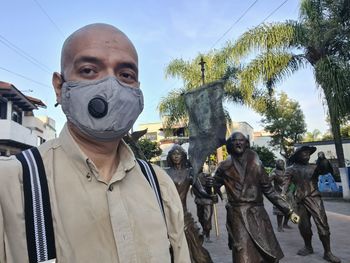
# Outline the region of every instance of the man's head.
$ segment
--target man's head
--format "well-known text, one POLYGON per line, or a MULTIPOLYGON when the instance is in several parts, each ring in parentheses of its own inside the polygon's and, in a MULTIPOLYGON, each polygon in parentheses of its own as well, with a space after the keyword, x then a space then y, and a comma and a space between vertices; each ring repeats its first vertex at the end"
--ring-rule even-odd
POLYGON ((249 145, 249 142, 247 138, 240 132, 235 132, 227 139, 226 144, 227 152, 232 155, 237 156, 241 156, 249 145))
POLYGON ((123 83, 135 87, 139 87, 138 76, 138 56, 135 47, 124 33, 115 27, 107 24, 90 24, 79 29, 70 35, 66 40, 63 45, 61 53, 61 73, 55 72, 53 76, 53 83, 55 90, 58 104, 61 102, 61 89, 64 81, 74 81, 95 80, 104 78, 108 76, 114 76, 123 83))
POLYGON ((310 155, 314 153, 316 151, 316 147, 310 146, 300 146, 302 147, 298 147, 290 158, 290 163, 297 163, 304 164, 308 164, 310 157, 310 155))
POLYGON ((134 46, 124 33, 111 25, 103 24, 90 24, 76 31, 68 37, 63 46, 61 56, 61 73, 54 72, 53 83, 55 89, 57 101, 61 105, 64 112, 67 117, 70 130, 76 135, 95 141, 113 141, 118 140, 130 130, 143 108, 143 98, 138 79, 138 57, 134 46))

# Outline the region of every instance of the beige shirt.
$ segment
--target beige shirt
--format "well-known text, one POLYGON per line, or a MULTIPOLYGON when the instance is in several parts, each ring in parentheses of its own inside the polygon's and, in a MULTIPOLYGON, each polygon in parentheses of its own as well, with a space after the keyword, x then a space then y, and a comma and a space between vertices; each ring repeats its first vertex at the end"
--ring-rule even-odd
MULTIPOLYGON (((104 183, 100 178, 98 171, 93 163, 79 148, 71 136, 67 127, 65 126, 58 139, 47 142, 39 147, 46 171, 49 191, 55 236, 55 243, 58 263, 90 262, 95 263, 125 263, 170 262, 169 247, 169 240, 172 245, 176 263, 190 263, 188 248, 184 233, 183 210, 177 191, 172 181, 166 173, 158 167, 154 166, 160 186, 166 217, 166 225, 154 192, 142 173, 131 150, 124 142, 120 143, 118 150, 120 161, 119 165, 109 184, 104 183)), ((24 215, 22 180, 22 168, 20 163, 13 155, 12 157, 0 157, 0 263, 23 263, 28 262, 24 215)))

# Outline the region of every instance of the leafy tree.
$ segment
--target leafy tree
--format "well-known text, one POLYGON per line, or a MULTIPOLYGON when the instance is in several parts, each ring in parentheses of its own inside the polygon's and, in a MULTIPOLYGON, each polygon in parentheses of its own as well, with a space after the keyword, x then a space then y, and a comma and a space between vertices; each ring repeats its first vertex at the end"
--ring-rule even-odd
POLYGON ((268 147, 255 145, 251 147, 254 151, 256 151, 259 157, 265 168, 268 167, 274 167, 276 158, 275 154, 267 148, 268 147))
POLYGON ((320 140, 322 138, 321 133, 318 129, 316 129, 311 132, 307 132, 304 138, 303 139, 304 142, 311 142, 320 140))
POLYGON ((350 138, 350 123, 349 123, 342 125, 340 130, 341 132, 342 139, 343 138, 350 138))
POLYGON ((152 142, 151 140, 147 139, 141 139, 138 141, 138 145, 139 145, 147 160, 149 161, 154 157, 160 156, 162 152, 162 151, 159 147, 157 142, 152 142))
POLYGON ((306 131, 306 124, 304 120, 304 115, 300 107, 299 103, 295 101, 288 98, 286 94, 282 92, 277 99, 272 99, 270 106, 264 113, 264 117, 262 120, 263 126, 264 124, 264 129, 272 134, 272 139, 270 143, 273 147, 279 148, 280 153, 284 158, 288 159, 293 152, 293 148, 295 143, 302 141, 303 135, 306 131))
MULTIPOLYGON (((248 87, 253 90, 247 91, 243 89, 247 88, 239 86, 240 78, 240 68, 231 61, 229 61, 229 56, 225 52, 213 51, 205 55, 200 54, 192 60, 188 61, 181 59, 173 59, 168 65, 165 70, 165 77, 180 78, 183 82, 183 87, 181 88, 172 90, 167 96, 162 98, 158 106, 161 117, 166 117, 166 126, 170 126, 179 122, 179 121, 188 123, 188 114, 182 94, 190 90, 196 89, 202 85, 200 61, 202 57, 206 63, 205 66, 205 82, 211 82, 221 79, 225 81, 224 88, 225 89, 224 96, 226 101, 247 105, 258 111, 265 109, 267 93, 254 87, 248 87)), ((227 111, 226 111, 226 117, 229 122, 231 120, 227 111)))
POLYGON ((314 70, 314 76, 317 83, 324 95, 330 117, 332 130, 335 142, 336 150, 340 167, 345 167, 344 156, 340 133, 340 124, 341 118, 350 113, 349 87, 350 79, 350 49, 349 45, 350 37, 350 2, 346 0, 333 1, 329 0, 301 0, 299 21, 287 21, 282 23, 262 24, 246 32, 235 43, 228 43, 223 52, 229 53, 232 59, 240 60, 252 54, 257 55, 248 64, 240 75, 246 80, 244 85, 255 86, 262 82, 270 91, 279 82, 306 65, 311 65, 314 70))

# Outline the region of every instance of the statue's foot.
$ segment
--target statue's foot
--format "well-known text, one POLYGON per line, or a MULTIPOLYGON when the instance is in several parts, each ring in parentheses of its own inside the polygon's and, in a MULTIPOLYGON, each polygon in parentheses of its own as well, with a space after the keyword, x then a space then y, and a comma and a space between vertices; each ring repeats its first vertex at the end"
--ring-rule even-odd
POLYGON ((285 224, 284 223, 283 228, 288 229, 292 229, 292 227, 287 224, 285 224))
POLYGON ((283 228, 282 227, 278 227, 277 231, 280 232, 284 232, 283 228))
POLYGON ((326 252, 328 253, 325 253, 323 258, 327 261, 334 263, 340 263, 341 261, 338 257, 334 256, 331 252, 326 252))
POLYGON ((308 255, 313 254, 313 248, 311 247, 305 247, 301 249, 297 252, 297 255, 303 256, 307 256, 308 255))

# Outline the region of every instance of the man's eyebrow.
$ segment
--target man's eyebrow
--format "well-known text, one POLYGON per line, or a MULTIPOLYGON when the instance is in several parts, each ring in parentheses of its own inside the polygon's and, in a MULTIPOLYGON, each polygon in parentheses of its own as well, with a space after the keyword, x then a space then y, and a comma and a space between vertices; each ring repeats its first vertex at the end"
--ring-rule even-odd
POLYGON ((136 64, 131 62, 123 62, 119 64, 118 64, 116 69, 120 69, 127 68, 134 70, 137 74, 138 72, 138 68, 136 64))
POLYGON ((74 66, 78 65, 80 63, 87 62, 95 64, 102 64, 101 60, 98 59, 98 58, 91 56, 84 56, 80 57, 76 60, 74 62, 74 66))

